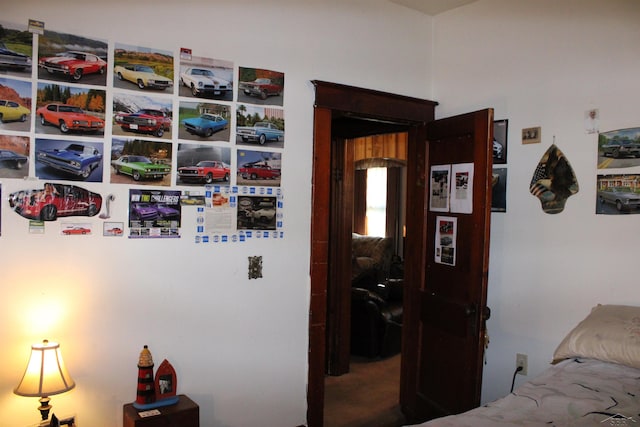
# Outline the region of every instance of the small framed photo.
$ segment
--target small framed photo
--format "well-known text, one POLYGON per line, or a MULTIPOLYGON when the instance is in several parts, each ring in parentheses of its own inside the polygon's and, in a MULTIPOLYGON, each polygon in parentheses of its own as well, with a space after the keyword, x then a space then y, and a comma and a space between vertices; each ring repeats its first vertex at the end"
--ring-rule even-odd
POLYGON ((505 164, 507 161, 507 150, 508 124, 508 120, 497 120, 493 122, 493 164, 505 164))
POLYGON ((526 144, 541 143, 541 127, 533 127, 531 128, 526 128, 522 129, 522 144, 526 144))
POLYGON ((176 396, 177 388, 177 378, 175 370, 169 361, 165 359, 161 364, 158 369, 155 376, 155 382, 156 400, 162 400, 171 398, 176 396))

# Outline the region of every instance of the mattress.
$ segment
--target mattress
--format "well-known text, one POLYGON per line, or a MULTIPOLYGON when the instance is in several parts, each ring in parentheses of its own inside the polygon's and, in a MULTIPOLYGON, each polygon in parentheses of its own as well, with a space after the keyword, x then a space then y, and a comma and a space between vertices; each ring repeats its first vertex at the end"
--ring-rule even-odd
POLYGON ((508 396, 462 414, 435 419, 419 426, 438 427, 543 426, 574 426, 578 427, 617 425, 640 425, 640 369, 594 359, 571 358, 552 366, 533 379, 525 383, 508 396))

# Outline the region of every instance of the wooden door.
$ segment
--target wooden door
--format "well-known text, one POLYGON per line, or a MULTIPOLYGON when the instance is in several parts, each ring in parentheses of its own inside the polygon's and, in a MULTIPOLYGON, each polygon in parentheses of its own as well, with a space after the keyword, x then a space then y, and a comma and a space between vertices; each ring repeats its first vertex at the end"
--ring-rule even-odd
POLYGON ((351 244, 352 232, 354 177, 355 178, 353 144, 348 142, 343 138, 334 138, 332 146, 331 177, 330 189, 331 193, 330 218, 330 226, 331 244, 329 248, 329 283, 332 285, 327 287, 327 311, 326 372, 330 375, 338 376, 349 372, 350 356, 350 335, 351 271, 352 253, 351 244))
POLYGON ((309 327, 309 366, 307 400, 308 404, 307 419, 308 427, 321 427, 323 422, 325 358, 326 352, 328 293, 330 270, 330 254, 336 253, 332 247, 337 238, 331 226, 331 164, 333 151, 340 150, 339 139, 380 133, 381 125, 385 130, 397 132, 409 129, 409 144, 408 157, 421 157, 420 153, 411 152, 421 147, 418 140, 424 145, 426 124, 433 119, 436 102, 332 83, 313 80, 316 91, 314 111, 314 150, 312 198, 311 249, 311 277, 309 327), (343 127, 341 119, 354 115, 362 119, 356 131, 343 127))
MULTIPOLYGON (((480 404, 485 332, 485 321, 490 313, 486 305, 489 252, 490 215, 491 211, 492 141, 493 109, 482 111, 434 121, 427 125, 425 143, 413 151, 419 154, 410 159, 408 174, 408 206, 412 207, 407 213, 407 242, 405 273, 406 290, 404 304, 403 329, 403 362, 401 380, 401 404, 408 418, 414 422, 466 411, 480 404), (434 211, 430 206, 430 193, 440 190, 431 184, 431 170, 432 166, 453 165, 456 170, 461 164, 473 164, 472 192, 468 185, 468 197, 472 196, 471 213, 459 213, 448 211, 434 211), (436 238, 449 237, 447 253, 451 253, 451 244, 455 249, 455 261, 440 247, 441 252, 436 252, 436 238), (440 223, 447 226, 440 229, 436 219, 443 217, 452 219, 440 223), (449 226, 453 223, 456 229, 456 235, 449 234, 449 226)), ((456 178, 450 174, 449 184, 455 188, 456 178)))

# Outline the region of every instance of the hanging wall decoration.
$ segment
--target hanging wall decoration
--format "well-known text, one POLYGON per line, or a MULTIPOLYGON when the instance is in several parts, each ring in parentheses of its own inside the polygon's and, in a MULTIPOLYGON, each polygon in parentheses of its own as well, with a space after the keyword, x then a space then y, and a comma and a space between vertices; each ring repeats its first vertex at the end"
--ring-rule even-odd
POLYGON ((556 146, 554 137, 554 143, 545 153, 538 164, 534 172, 530 186, 530 192, 541 201, 543 212, 550 214, 555 214, 563 211, 567 198, 578 192, 579 186, 574 171, 565 156, 556 146))

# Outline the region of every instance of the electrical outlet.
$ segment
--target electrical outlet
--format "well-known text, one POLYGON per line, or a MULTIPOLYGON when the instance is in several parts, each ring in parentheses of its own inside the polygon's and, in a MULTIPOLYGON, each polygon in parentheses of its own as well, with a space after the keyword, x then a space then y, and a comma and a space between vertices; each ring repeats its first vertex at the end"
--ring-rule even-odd
POLYGON ((518 367, 522 367, 522 370, 519 371, 518 374, 523 375, 527 375, 528 368, 528 364, 527 355, 518 353, 517 355, 516 353, 516 368, 518 367))

